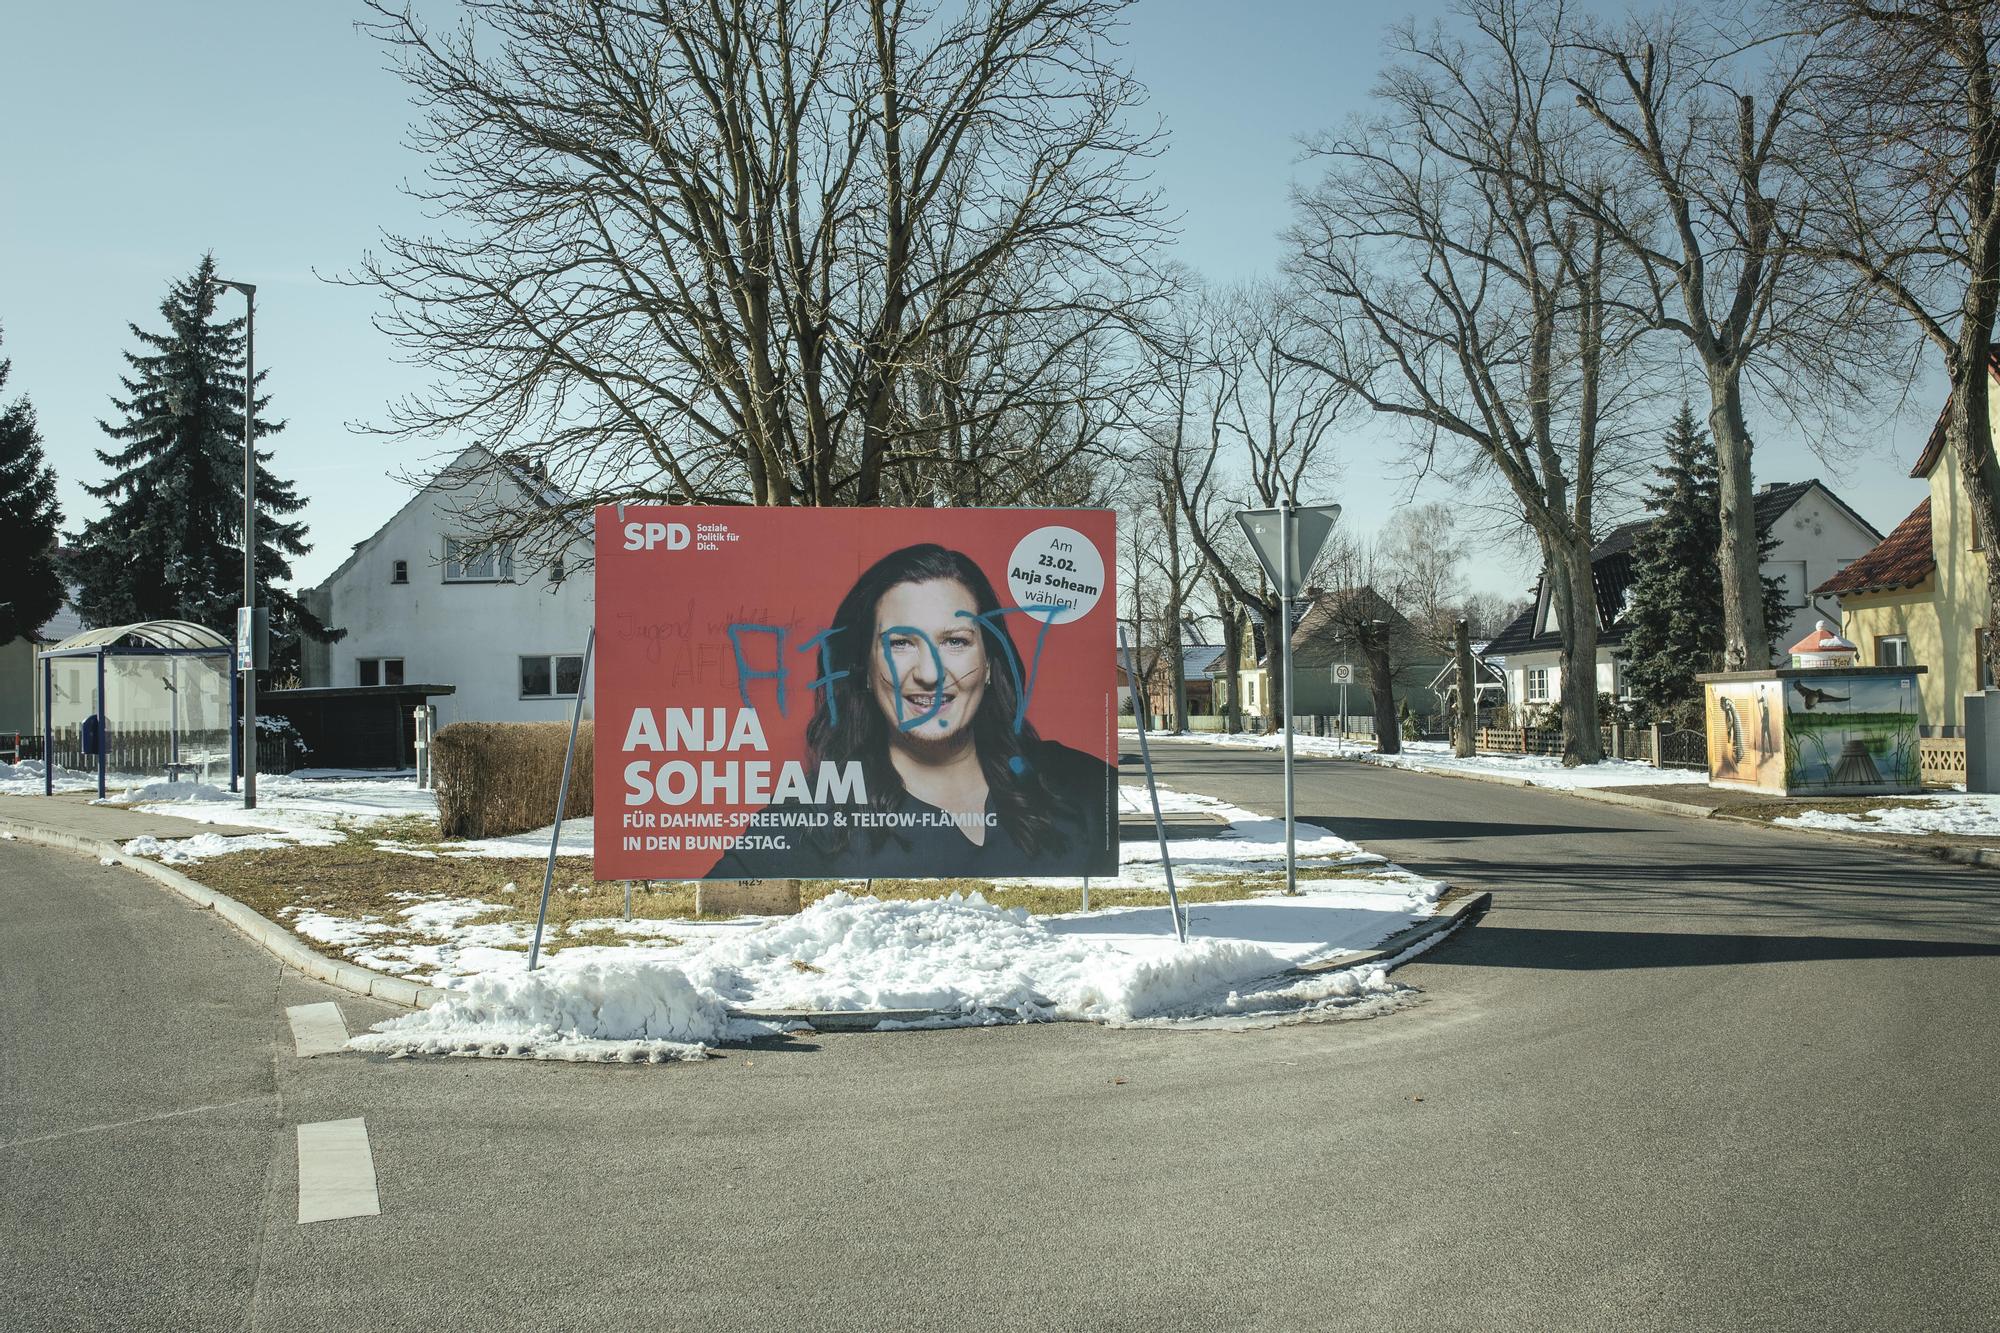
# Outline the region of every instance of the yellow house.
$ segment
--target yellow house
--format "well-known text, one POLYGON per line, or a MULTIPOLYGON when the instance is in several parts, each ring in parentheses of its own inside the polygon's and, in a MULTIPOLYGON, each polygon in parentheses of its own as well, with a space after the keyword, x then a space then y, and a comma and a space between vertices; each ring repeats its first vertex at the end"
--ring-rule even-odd
POLYGON ((1986 552, 1961 482, 1957 457, 1941 418, 1910 475, 1928 480, 1931 494, 1879 544, 1814 590, 1818 594, 1836 594, 1841 598, 1843 636, 1858 647, 1860 665, 1921 665, 1927 670, 1918 678, 1927 736, 1962 736, 1964 695, 1991 685, 1979 648, 1987 627, 1986 552))

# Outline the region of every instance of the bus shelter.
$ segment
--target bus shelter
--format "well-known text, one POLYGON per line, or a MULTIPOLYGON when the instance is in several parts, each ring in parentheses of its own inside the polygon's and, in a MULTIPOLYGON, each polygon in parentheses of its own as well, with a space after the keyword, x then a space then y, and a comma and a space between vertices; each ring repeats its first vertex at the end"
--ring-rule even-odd
POLYGON ((113 770, 143 774, 161 770, 172 780, 227 759, 231 791, 237 788, 241 766, 238 700, 233 681, 233 647, 224 636, 199 624, 177 620, 156 620, 81 632, 36 655, 41 672, 45 791, 52 794, 58 758, 76 758, 76 767, 95 766, 99 799, 107 795, 107 776, 113 770))

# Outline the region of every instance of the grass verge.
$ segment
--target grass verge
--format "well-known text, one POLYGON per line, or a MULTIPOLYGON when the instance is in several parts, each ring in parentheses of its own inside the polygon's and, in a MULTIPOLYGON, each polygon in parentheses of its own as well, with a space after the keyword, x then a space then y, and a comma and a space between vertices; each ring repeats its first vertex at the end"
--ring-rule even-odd
MULTIPOLYGON (((183 867, 192 878, 239 900, 273 921, 289 925, 299 909, 355 921, 402 924, 404 912, 422 902, 465 898, 491 904, 491 910, 458 923, 534 925, 545 862, 539 858, 461 858, 414 855, 376 845, 385 843, 421 851, 435 838, 435 826, 413 819, 373 822, 361 834, 334 846, 300 846, 230 854, 183 867)), ((999 907, 1043 915, 1081 911, 1081 886, 995 883, 979 879, 885 880, 868 881, 802 880, 801 901, 808 905, 842 889, 894 900, 925 900, 977 892, 999 907)), ((576 923, 624 917, 626 888, 620 882, 594 883, 588 858, 558 858, 544 947, 548 952, 588 944, 613 944, 629 937, 603 925, 571 933, 576 923)), ((1178 885, 1183 902, 1202 903, 1237 900, 1283 888, 1282 871, 1191 877, 1178 885)), ((635 920, 687 920, 696 914, 694 883, 658 881, 633 885, 632 915, 635 920)), ((1165 896, 1156 890, 1093 885, 1091 908, 1159 905, 1165 896)), ((1300 880, 1367 879, 1380 870, 1377 865, 1300 867, 1300 880)), ((404 935, 384 933, 359 949, 433 938, 412 925, 404 935)))

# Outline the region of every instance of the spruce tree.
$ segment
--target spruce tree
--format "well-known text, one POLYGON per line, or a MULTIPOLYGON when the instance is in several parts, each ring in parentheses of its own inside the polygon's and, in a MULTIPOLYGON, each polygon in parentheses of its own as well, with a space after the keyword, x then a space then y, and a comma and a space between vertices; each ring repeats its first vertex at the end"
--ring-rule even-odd
POLYGON ((1719 669, 1724 648, 1722 586, 1715 554, 1721 542, 1717 478, 1713 450, 1685 403, 1664 440, 1666 462, 1656 469, 1663 484, 1646 488, 1656 519, 1634 543, 1634 578, 1623 614, 1625 669, 1634 695, 1647 715, 1682 725, 1696 725, 1701 690, 1694 676, 1719 669))
MULTIPOLYGON (((1655 468, 1663 484, 1646 488, 1655 520, 1634 542, 1634 575, 1623 616, 1625 674, 1643 711, 1654 718, 1693 728, 1701 725, 1702 691, 1695 675, 1722 669, 1724 646, 1723 589, 1716 556, 1721 540, 1717 464, 1714 446, 1684 403, 1665 439, 1666 464, 1655 468)), ((1766 624, 1774 637, 1790 619, 1780 582, 1764 578, 1766 624)), ((1765 533, 1759 552, 1767 555, 1776 538, 1765 533)))
MULTIPOLYGON (((25 394, 0 410, 0 548, 5 550, 9 574, 0 587, 0 644, 32 636, 60 609, 66 590, 56 567, 58 535, 62 516, 57 498, 55 473, 45 462, 35 413, 25 394)), ((0 357, 0 391, 4 391, 11 369, 11 360, 0 357)))
MULTIPOLYGON (((166 328, 158 333, 129 325, 142 350, 124 353, 132 373, 121 380, 125 396, 111 399, 122 419, 99 424, 119 447, 96 453, 113 475, 87 492, 107 502, 107 510, 73 541, 68 570, 79 586, 78 611, 93 625, 113 625, 156 618, 187 619, 233 636, 242 583, 242 417, 245 320, 216 318, 221 289, 210 254, 189 277, 174 282, 160 308, 166 328)), ((291 594, 272 586, 292 574, 288 557, 307 553, 305 524, 282 520, 304 506, 291 484, 270 474, 268 450, 256 451, 256 580, 259 604, 270 608, 273 670, 281 675, 296 674, 300 633, 324 637, 324 628, 291 594)), ((266 417, 268 396, 259 396, 253 406, 253 438, 260 441, 284 428, 266 417)))

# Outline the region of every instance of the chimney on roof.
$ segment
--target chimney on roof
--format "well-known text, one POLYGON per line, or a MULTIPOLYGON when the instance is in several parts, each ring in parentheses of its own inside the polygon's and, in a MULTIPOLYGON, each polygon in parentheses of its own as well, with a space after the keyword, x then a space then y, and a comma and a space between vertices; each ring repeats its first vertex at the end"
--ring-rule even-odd
POLYGON ((1772 482, 1767 482, 1760 487, 1761 491, 1767 493, 1775 491, 1780 487, 1782 483, 1772 482))

